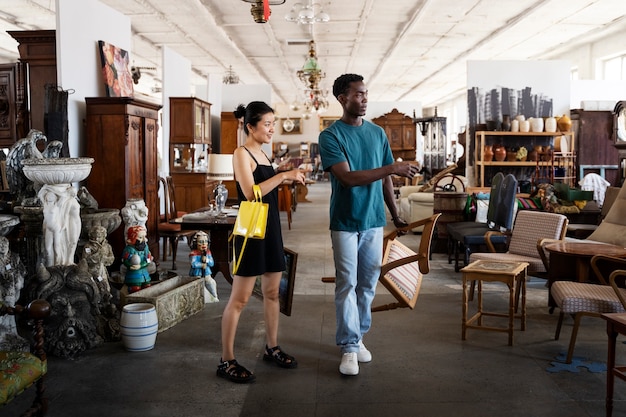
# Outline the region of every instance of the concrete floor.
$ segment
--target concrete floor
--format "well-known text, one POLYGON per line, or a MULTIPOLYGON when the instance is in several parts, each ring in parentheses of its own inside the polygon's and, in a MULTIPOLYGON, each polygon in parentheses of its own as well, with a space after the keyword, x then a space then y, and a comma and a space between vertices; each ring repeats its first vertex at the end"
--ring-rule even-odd
MULTIPOLYGON (((293 310, 291 317, 281 316, 279 343, 299 360, 299 368, 292 370, 281 369, 262 360, 264 329, 261 301, 253 297, 242 315, 236 342, 237 359, 257 375, 256 383, 248 385, 238 385, 216 377, 215 372, 220 356, 220 319, 231 288, 220 274, 217 279, 220 302, 206 305, 202 312, 159 334, 153 351, 134 353, 125 352, 121 342, 110 343, 84 353, 74 361, 50 357, 47 387, 51 417, 95 416, 136 417, 257 416, 342 417, 395 416, 505 416, 561 417, 604 416, 606 371, 596 371, 595 366, 604 367, 606 360, 605 322, 596 318, 583 320, 575 353, 580 365, 562 369, 557 356, 566 352, 573 320, 566 320, 560 341, 553 340, 558 314, 548 314, 547 291, 542 280, 532 279, 528 285, 528 313, 527 330, 521 333, 518 321, 513 346, 507 346, 507 334, 469 330, 467 341, 461 341, 461 273, 455 273, 444 254, 434 254, 431 272, 425 278, 415 310, 403 309, 375 313, 371 330, 364 340, 373 355, 373 362, 362 365, 358 377, 343 377, 338 372, 340 353, 334 342, 335 316, 333 301, 334 284, 323 284, 319 278, 334 274, 327 219, 327 207, 330 190, 327 182, 309 186, 309 203, 299 203, 289 231, 283 214, 285 246, 299 253, 293 310)), ((485 288, 485 307, 505 310, 507 300, 503 285, 490 285, 485 288)), ((0 416, 16 416, 32 400, 32 388, 11 404, 0 409, 0 416)), ((618 380, 614 416, 626 416, 626 385, 618 380)), ((184 274, 188 267, 186 244, 181 242, 178 257, 179 271, 184 274)), ((390 303, 395 300, 381 286, 374 304, 390 303)), ((402 238, 408 245, 416 245, 420 235, 409 235, 402 238)), ((626 359, 626 346, 618 342, 618 358, 626 359)), ((163 266, 171 266, 171 258, 163 266)))

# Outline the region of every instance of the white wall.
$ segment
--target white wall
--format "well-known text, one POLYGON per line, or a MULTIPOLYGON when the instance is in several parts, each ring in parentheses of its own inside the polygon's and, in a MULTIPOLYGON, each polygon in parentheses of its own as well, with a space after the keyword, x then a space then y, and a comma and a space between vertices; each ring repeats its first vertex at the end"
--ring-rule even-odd
POLYGON ((97 40, 103 40, 125 50, 130 51, 131 45, 131 27, 129 18, 109 7, 95 0, 56 0, 57 20, 56 40, 57 54, 57 83, 65 90, 73 90, 68 99, 68 126, 69 130, 68 141, 71 156, 75 157, 84 155, 85 144, 83 122, 86 113, 85 98, 105 96, 105 91, 97 40))

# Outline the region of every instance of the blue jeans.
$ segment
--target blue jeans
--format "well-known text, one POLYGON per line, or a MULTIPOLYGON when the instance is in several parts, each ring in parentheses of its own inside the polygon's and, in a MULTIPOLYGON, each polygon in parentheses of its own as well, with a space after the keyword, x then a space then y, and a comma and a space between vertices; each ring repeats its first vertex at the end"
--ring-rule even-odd
POLYGON ((383 228, 373 228, 360 232, 331 231, 331 235, 336 273, 335 299, 337 328, 336 329, 336 344, 341 347, 342 353, 359 352, 359 342, 371 326, 371 304, 374 297, 381 266, 382 258, 383 228))

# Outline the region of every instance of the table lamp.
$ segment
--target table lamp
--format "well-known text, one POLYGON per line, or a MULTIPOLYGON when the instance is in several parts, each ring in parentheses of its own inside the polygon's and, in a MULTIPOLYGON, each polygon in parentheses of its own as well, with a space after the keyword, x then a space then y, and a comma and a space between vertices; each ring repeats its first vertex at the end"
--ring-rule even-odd
POLYGON ((219 181, 213 192, 215 200, 217 215, 221 215, 226 203, 228 196, 228 191, 222 181, 227 180, 234 180, 232 161, 233 155, 231 154, 218 154, 212 153, 208 155, 207 179, 219 181))

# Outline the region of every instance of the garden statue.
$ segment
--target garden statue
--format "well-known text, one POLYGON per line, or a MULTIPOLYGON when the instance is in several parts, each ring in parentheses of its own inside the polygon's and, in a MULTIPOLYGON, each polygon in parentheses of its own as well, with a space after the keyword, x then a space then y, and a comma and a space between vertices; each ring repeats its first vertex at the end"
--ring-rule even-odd
POLYGON ((125 207, 121 209, 121 215, 125 225, 124 232, 124 237, 126 241, 128 238, 128 229, 132 226, 141 226, 146 227, 146 223, 148 218, 148 208, 146 205, 144 200, 139 198, 135 198, 127 200, 125 207))
POLYGON ((219 301, 217 294, 216 283, 211 274, 211 267, 214 266, 214 260, 210 251, 208 234, 199 230, 194 235, 190 244, 191 250, 189 254, 190 267, 189 276, 194 277, 203 277, 205 288, 204 293, 205 303, 219 301))
POLYGON ((140 225, 129 226, 127 233, 128 235, 126 242, 127 244, 124 249, 122 255, 122 261, 121 274, 128 289, 128 294, 138 291, 143 288, 149 287, 151 282, 149 266, 153 265, 153 258, 147 244, 147 232, 145 227, 140 225))
POLYGON ((106 303, 112 298, 107 267, 113 264, 115 257, 111 246, 106 239, 107 235, 107 230, 102 226, 94 226, 89 231, 89 240, 83 248, 82 257, 87 263, 90 272, 101 293, 103 302, 106 303))
POLYGON ((43 205, 44 220, 43 225, 46 266, 74 264, 74 257, 81 230, 80 206, 76 198, 76 190, 69 184, 56 184, 54 185, 45 185, 39 192, 39 197, 43 205))
MULTIPOLYGON (((0 235, 0 304, 5 304, 12 307, 17 303, 20 296, 20 292, 24 285, 24 278, 26 274, 26 268, 17 254, 10 251, 8 238, 0 235)), ((18 334, 14 316, 10 315, 0 316, 0 351, 28 351, 29 347, 28 341, 18 334)))
POLYGON ((31 299, 43 299, 49 302, 51 306, 51 316, 45 324, 46 344, 45 348, 47 352, 53 355, 66 358, 73 358, 85 350, 101 345, 105 341, 98 332, 98 319, 100 315, 99 305, 101 296, 98 288, 93 281, 85 260, 81 260, 78 264, 66 265, 57 265, 49 267, 40 264, 35 278, 36 282, 30 293, 31 299))

